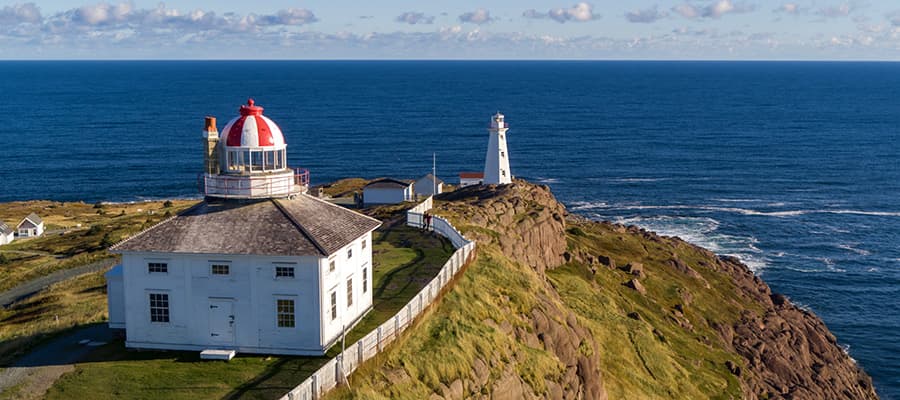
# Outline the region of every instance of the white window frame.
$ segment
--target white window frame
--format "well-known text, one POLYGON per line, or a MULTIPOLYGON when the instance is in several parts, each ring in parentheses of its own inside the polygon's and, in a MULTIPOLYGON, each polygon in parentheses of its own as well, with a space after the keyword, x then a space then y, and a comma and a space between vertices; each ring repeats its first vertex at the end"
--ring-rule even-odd
POLYGON ((367 293, 368 287, 368 266, 364 264, 362 271, 362 292, 363 294, 367 293))
POLYGON ((346 307, 349 308, 353 305, 353 280, 352 276, 346 280, 347 302, 346 307))
POLYGON ((169 292, 162 290, 151 290, 146 292, 147 294, 148 317, 151 324, 162 325, 170 325, 172 320, 171 303, 169 292), (165 310, 165 317, 166 321, 154 321, 154 309, 165 310), (160 305, 154 307, 153 295, 161 296, 165 296, 165 300, 159 299, 155 300, 158 302, 161 301, 165 301, 165 308, 160 305))
POLYGON ((328 272, 334 272, 336 269, 336 260, 333 258, 328 260, 329 263, 328 268, 328 272))
POLYGON ((296 299, 292 297, 280 296, 275 298, 275 325, 277 329, 296 329, 297 324, 296 311, 296 299), (282 312, 280 302, 284 301, 290 302, 290 313, 282 312), (291 326, 282 326, 281 324, 282 320, 281 319, 282 315, 286 316, 290 316, 290 320, 291 326))
POLYGON ((147 270, 146 270, 149 275, 165 275, 169 274, 169 262, 166 260, 147 260, 147 270), (165 271, 153 271, 153 265, 158 265, 156 266, 162 265, 165 271))
POLYGON ((352 247, 347 249, 347 260, 352 259, 353 254, 352 249, 353 251, 352 247))
POLYGON ((330 321, 334 322, 337 318, 338 314, 337 302, 336 289, 333 289, 330 293, 330 321))
POLYGON ((210 262, 210 276, 227 277, 231 275, 231 264, 228 262, 210 262), (225 273, 216 273, 216 267, 225 267, 225 273))
POLYGON ((274 270, 274 278, 278 280, 285 279, 296 279, 296 265, 277 265, 276 263, 274 270), (286 271, 290 271, 290 274, 279 275, 279 269, 283 269, 286 271))

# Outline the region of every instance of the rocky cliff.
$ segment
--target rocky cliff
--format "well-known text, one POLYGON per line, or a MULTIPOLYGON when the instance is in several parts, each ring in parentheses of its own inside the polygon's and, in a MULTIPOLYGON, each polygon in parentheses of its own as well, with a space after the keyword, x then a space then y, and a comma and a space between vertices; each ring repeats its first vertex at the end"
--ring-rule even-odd
POLYGON ((816 316, 793 305, 786 297, 772 293, 768 286, 735 259, 718 256, 676 238, 662 237, 638 228, 590 221, 569 214, 546 187, 520 182, 496 187, 470 187, 440 196, 434 213, 450 218, 466 235, 479 241, 478 259, 425 319, 376 361, 365 366, 351 378, 351 387, 332 393, 333 397, 446 398, 633 398, 858 399, 877 398, 869 378, 837 344, 834 337, 816 316))

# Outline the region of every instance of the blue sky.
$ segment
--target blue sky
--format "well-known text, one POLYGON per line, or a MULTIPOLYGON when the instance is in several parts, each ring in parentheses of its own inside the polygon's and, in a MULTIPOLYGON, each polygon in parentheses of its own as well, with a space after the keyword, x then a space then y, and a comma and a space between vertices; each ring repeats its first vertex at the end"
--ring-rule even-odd
POLYGON ((0 59, 410 59, 701 59, 900 60, 900 2, 820 0, 801 1, 743 0, 614 1, 526 0, 514 1, 460 0, 452 2, 397 1, 309 1, 263 0, 232 2, 207 0, 102 2, 51 0, 36 2, 0 2, 0 59))

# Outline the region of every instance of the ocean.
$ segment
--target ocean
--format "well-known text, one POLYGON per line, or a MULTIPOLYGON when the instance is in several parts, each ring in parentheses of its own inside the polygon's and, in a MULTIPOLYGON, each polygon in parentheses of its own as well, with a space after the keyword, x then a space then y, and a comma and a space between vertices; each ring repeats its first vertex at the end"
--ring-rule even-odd
POLYGON ((197 175, 203 166, 201 133, 204 115, 218 116, 220 130, 250 96, 285 131, 291 165, 310 169, 314 185, 349 176, 414 178, 431 171, 432 154, 436 155, 438 176, 453 184, 457 173, 482 168, 490 116, 498 110, 506 115, 511 170, 518 177, 549 185, 570 211, 593 218, 638 225, 740 258, 776 290, 819 315, 851 354, 873 378, 881 397, 900 400, 900 114, 900 63, 730 62, 284 61, 180 61, 0 62, 0 201, 35 199, 117 201, 197 196, 197 175))

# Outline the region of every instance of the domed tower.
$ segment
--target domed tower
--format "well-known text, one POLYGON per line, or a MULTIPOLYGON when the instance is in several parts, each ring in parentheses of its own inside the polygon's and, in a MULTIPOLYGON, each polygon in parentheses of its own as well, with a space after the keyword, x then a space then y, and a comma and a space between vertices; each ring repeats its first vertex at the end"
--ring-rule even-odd
POLYGON ((506 139, 506 133, 509 128, 508 124, 505 122, 503 114, 498 112, 491 118, 491 123, 488 129, 490 134, 485 163, 483 179, 483 184, 508 184, 512 182, 512 176, 510 170, 506 139))
POLYGON ((266 198, 282 198, 308 192, 309 172, 304 169, 292 169, 287 166, 286 143, 279 127, 270 119, 263 115, 263 107, 257 106, 251 98, 246 105, 242 105, 239 110, 240 114, 226 124, 220 135, 215 126, 215 118, 207 117, 203 137, 206 142, 205 153, 205 171, 200 177, 200 190, 206 197, 247 199, 266 198))

